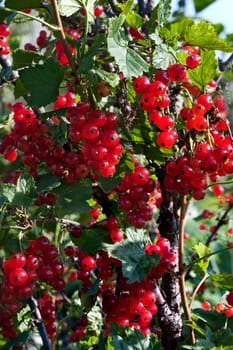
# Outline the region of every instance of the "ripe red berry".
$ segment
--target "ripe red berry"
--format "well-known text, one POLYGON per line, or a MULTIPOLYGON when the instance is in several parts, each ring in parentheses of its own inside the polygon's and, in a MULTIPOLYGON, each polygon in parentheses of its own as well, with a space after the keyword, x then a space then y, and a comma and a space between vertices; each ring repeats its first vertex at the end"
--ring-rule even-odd
POLYGON ((120 229, 114 228, 116 229, 112 229, 110 233, 110 238, 113 243, 119 242, 122 241, 123 237, 123 233, 120 229))
POLYGON ((16 160, 17 156, 17 150, 14 148, 9 148, 5 150, 3 154, 4 158, 10 162, 12 162, 16 160))
POLYGON ((14 286, 22 286, 27 282, 28 276, 27 272, 22 268, 16 268, 10 273, 9 277, 10 283, 14 286))
POLYGON ((188 68, 194 69, 195 68, 199 65, 200 65, 201 61, 201 59, 200 55, 196 54, 191 55, 187 56, 186 60, 186 64, 188 68))
POLYGON ((94 11, 94 15, 95 17, 99 17, 103 12, 103 7, 99 5, 95 7, 94 11))
POLYGON ((229 308, 225 310, 225 315, 228 317, 233 317, 233 307, 231 308, 229 308))
POLYGON ((159 133, 156 140, 159 147, 167 149, 172 148, 176 141, 174 134, 170 131, 163 131, 159 133))
POLYGON ((226 300, 229 305, 233 306, 233 292, 231 292, 226 295, 226 300))
POLYGON ((141 94, 143 94, 147 92, 149 88, 150 84, 150 81, 148 77, 144 76, 141 76, 134 79, 132 85, 133 83, 133 87, 136 93, 141 94))
POLYGON ((170 64, 167 70, 168 75, 170 80, 174 81, 175 82, 180 82, 185 80, 187 76, 187 74, 185 68, 182 64, 172 64, 171 66, 170 64))
POLYGON ((202 305, 202 309, 207 311, 211 310, 211 305, 208 301, 204 301, 203 303, 202 301, 201 307, 202 305))
POLYGON ((89 271, 93 269, 95 266, 95 260, 94 258, 90 256, 87 256, 83 258, 81 262, 81 266, 85 271, 89 271))

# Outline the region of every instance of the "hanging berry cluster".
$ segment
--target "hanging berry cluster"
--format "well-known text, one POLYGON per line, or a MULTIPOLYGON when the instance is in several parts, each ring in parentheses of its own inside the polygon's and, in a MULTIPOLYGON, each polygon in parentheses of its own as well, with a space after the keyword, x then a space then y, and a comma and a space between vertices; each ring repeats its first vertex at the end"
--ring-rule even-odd
POLYGON ((10 34, 10 31, 6 24, 2 23, 0 25, 0 55, 8 55, 10 52, 10 48, 8 44, 7 39, 10 34))
POLYGON ((196 68, 200 64, 201 60, 197 49, 186 45, 183 49, 189 52, 186 61, 187 66, 178 63, 169 65, 166 71, 159 71, 154 77, 152 83, 147 76, 141 76, 133 80, 133 87, 136 93, 141 95, 140 99, 142 110, 147 113, 148 119, 152 126, 157 131, 156 142, 159 147, 165 149, 171 149, 175 144, 179 145, 179 154, 168 159, 166 167, 166 173, 164 184, 168 191, 175 191, 181 194, 186 194, 191 193, 195 199, 202 199, 205 195, 209 182, 214 183, 221 177, 233 173, 233 150, 231 134, 228 132, 229 128, 229 122, 226 118, 227 113, 222 96, 216 92, 216 84, 211 81, 207 89, 210 89, 211 93, 202 93, 191 84, 188 74, 190 69, 196 68), (177 90, 179 97, 179 103, 176 103, 177 99, 177 90))
POLYGON ((11 255, 9 259, 4 261, 3 266, 3 281, 0 296, 1 308, 0 306, 1 316, 0 327, 2 327, 6 338, 11 338, 17 335, 12 335, 13 329, 13 322, 11 326, 11 320, 23 306, 26 302, 26 300, 36 293, 40 288, 37 282, 43 282, 50 286, 57 291, 63 290, 65 286, 65 282, 63 278, 63 266, 59 259, 58 249, 44 236, 40 236, 35 240, 30 240, 28 248, 24 249, 23 253, 16 253, 11 255))
POLYGON ((117 189, 119 195, 118 206, 120 210, 126 213, 125 220, 131 225, 137 228, 144 228, 147 221, 151 219, 153 215, 153 211, 154 207, 149 202, 150 196, 156 188, 156 184, 154 180, 150 178, 150 174, 147 168, 143 166, 138 163, 135 163, 135 167, 133 173, 125 173, 123 178, 117 189))
POLYGON ((64 95, 59 96, 57 100, 54 104, 54 110, 61 108, 67 108, 66 117, 68 128, 68 137, 67 142, 72 145, 72 152, 69 146, 61 146, 56 144, 56 142, 50 134, 50 124, 42 121, 36 117, 35 113, 31 109, 27 109, 24 104, 20 102, 16 102, 11 108, 13 112, 14 125, 12 131, 4 136, 0 146, 1 152, 8 161, 13 162, 20 154, 22 163, 35 178, 37 178, 38 169, 41 163, 45 163, 52 174, 61 178, 68 184, 73 184, 76 180, 87 177, 91 170, 105 177, 110 177, 116 172, 116 166, 119 162, 123 149, 120 143, 120 137, 116 130, 118 123, 116 114, 109 112, 106 113, 100 110, 91 110, 89 103, 85 102, 75 103, 75 95, 69 92, 64 95))

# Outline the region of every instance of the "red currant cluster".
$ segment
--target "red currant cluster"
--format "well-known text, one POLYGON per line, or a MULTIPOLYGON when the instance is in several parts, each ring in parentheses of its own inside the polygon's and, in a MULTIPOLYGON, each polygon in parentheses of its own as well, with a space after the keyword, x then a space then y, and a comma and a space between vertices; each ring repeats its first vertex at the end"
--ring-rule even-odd
MULTIPOLYGON (((67 66, 69 63, 68 59, 64 50, 64 48, 63 44, 61 40, 57 40, 55 45, 56 51, 56 57, 60 64, 64 66, 67 66)), ((68 46, 68 50, 70 51, 71 55, 75 55, 76 51, 69 43, 68 46)))
POLYGON ((3 332, 6 326, 7 337, 15 337, 16 335, 11 326, 11 320, 24 305, 26 299, 32 296, 37 290, 37 282, 44 282, 59 291, 65 288, 65 283, 62 276, 63 272, 63 266, 58 258, 59 253, 56 247, 50 243, 46 237, 41 236, 36 240, 31 240, 29 244, 29 248, 25 249, 22 253, 15 253, 7 260, 3 262, 3 268, 4 278, 0 295, 0 299, 1 305, 0 309, 1 315, 1 321, 3 318, 3 325, 0 321, 0 327, 3 327, 3 332))
POLYGON ((45 193, 41 193, 39 194, 37 199, 34 201, 34 205, 38 206, 45 205, 50 205, 48 206, 54 205, 54 202, 55 204, 57 198, 55 194, 51 192, 47 192, 45 193))
MULTIPOLYGON (((227 304, 225 303, 219 303, 215 305, 215 310, 219 313, 223 313, 228 317, 233 317, 233 292, 229 292, 226 296, 226 300, 227 304)), ((202 309, 208 311, 212 309, 212 308, 211 304, 207 301, 204 301, 201 306, 202 306, 202 309)))
POLYGON ((76 342, 80 339, 86 336, 87 332, 88 321, 87 317, 84 316, 78 320, 78 324, 75 329, 73 333, 70 335, 69 340, 72 342, 76 342))
POLYGON ((159 80, 154 80, 152 83, 146 76, 142 76, 133 80, 133 87, 136 93, 141 95, 141 105, 143 110, 149 113, 149 120, 153 123, 158 127, 160 131, 157 137, 157 144, 162 148, 170 148, 174 145, 177 140, 178 136, 177 132, 174 128, 174 123, 173 118, 167 115, 163 115, 160 111, 160 109, 165 109, 169 107, 171 101, 168 94, 168 89, 167 85, 163 81, 159 80))
POLYGON ((119 242, 122 241, 123 237, 123 232, 118 227, 118 222, 117 218, 113 217, 109 217, 107 220, 106 224, 106 228, 110 231, 110 238, 113 243, 119 242))
POLYGON ((105 334, 107 335, 109 331, 108 330, 111 323, 116 323, 122 326, 131 327, 141 331, 145 336, 151 333, 150 327, 153 316, 157 313, 156 295, 153 291, 153 285, 152 280, 146 279, 139 283, 128 284, 123 278, 118 281, 117 289, 118 293, 115 293, 113 287, 108 285, 103 285, 101 290, 102 298, 102 307, 106 317, 105 326, 105 334))
POLYGON ((95 172, 99 172, 104 177, 110 177, 116 172, 116 166, 119 162, 123 149, 122 145, 120 143, 120 137, 116 130, 118 123, 118 119, 115 113, 111 112, 104 113, 102 110, 91 110, 90 106, 87 102, 83 102, 67 110, 66 117, 70 123, 69 138, 72 143, 76 144, 82 141, 82 155, 86 160, 86 171, 91 168, 95 172))
POLYGON ((186 58, 186 64, 188 68, 193 69, 197 67, 201 64, 201 56, 199 54, 199 48, 197 47, 186 45, 182 47, 183 50, 188 52, 188 56, 186 58))
MULTIPOLYGON (((212 148, 209 143, 205 142, 198 143, 194 149, 192 155, 184 155, 179 157, 173 161, 169 161, 166 166, 166 176, 164 180, 164 183, 168 191, 176 191, 182 194, 192 193, 192 196, 196 199, 202 199, 205 195, 208 183, 208 179, 212 182, 218 181, 220 177, 233 173, 233 151, 232 142, 229 136, 225 136, 217 131, 212 131, 208 137, 213 137, 212 148)), ((223 195, 222 188, 216 185, 213 190, 215 195, 223 195)))
POLYGON ((10 48, 8 44, 7 39, 10 33, 10 31, 6 24, 5 23, 1 23, 0 26, 0 55, 6 55, 10 53, 10 48))
POLYGON ((152 269, 150 273, 150 277, 158 279, 162 277, 164 273, 169 271, 169 268, 173 268, 172 267, 176 260, 176 254, 172 252, 170 244, 170 242, 167 238, 163 238, 161 237, 153 244, 151 244, 145 247, 145 252, 150 255, 154 254, 158 254, 160 256, 160 260, 158 264, 154 267, 152 269))
POLYGON ((71 245, 67 245, 65 249, 65 253, 68 257, 72 258, 75 263, 77 270, 75 274, 73 274, 73 278, 82 280, 82 288, 81 292, 84 292, 88 290, 93 284, 92 280, 91 279, 90 280, 91 272, 96 266, 96 262, 95 258, 83 252, 80 247, 76 247, 71 245))
POLYGON ((34 111, 28 109, 20 102, 15 103, 11 108, 13 112, 14 123, 13 130, 4 136, 0 148, 1 152, 8 161, 13 162, 17 157, 19 150, 22 155, 21 158, 23 164, 34 177, 37 178, 37 169, 42 162, 45 162, 53 175, 62 177, 65 182, 72 185, 76 180, 86 177, 89 173, 91 168, 95 173, 98 172, 104 177, 108 177, 114 174, 116 170, 116 166, 119 162, 123 148, 120 142, 120 137, 116 130, 117 124, 117 116, 112 112, 105 113, 99 110, 90 110, 90 105, 86 102, 82 102, 76 105, 74 99, 74 94, 69 92, 64 95, 59 97, 54 104, 54 109, 63 108, 67 107, 66 117, 69 122, 69 139, 74 145, 74 151, 68 151, 62 146, 58 146, 50 135, 48 125, 35 117, 34 111))
POLYGON ((233 317, 233 292, 229 292, 226 296, 226 300, 227 304, 221 303, 217 304, 215 307, 216 311, 220 312, 221 313, 226 313, 224 314, 228 317, 233 317))
POLYGON ((152 218, 153 211, 153 207, 149 203, 150 196, 155 189, 156 185, 154 180, 150 178, 150 174, 148 170, 143 166, 139 164, 135 163, 135 167, 133 173, 125 173, 124 177, 117 189, 119 193, 119 197, 118 204, 119 209, 127 213, 125 218, 127 222, 137 228, 143 228, 148 220, 152 218))
POLYGON ((56 337, 56 327, 55 323, 56 319, 56 303, 48 293, 43 293, 42 297, 37 300, 39 309, 47 332, 49 338, 52 339, 56 337))

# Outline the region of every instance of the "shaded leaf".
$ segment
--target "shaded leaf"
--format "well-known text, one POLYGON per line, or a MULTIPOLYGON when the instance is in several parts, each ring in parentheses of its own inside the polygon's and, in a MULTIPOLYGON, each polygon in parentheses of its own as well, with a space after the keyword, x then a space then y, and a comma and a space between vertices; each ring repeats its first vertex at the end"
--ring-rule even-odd
POLYGON ((160 344, 160 342, 157 337, 152 334, 149 336, 145 336, 139 331, 135 329, 129 328, 120 329, 123 327, 120 327, 114 324, 113 323, 110 327, 110 332, 112 339, 111 343, 113 346, 115 350, 162 350, 162 348, 160 344))
POLYGON ((159 255, 149 255, 143 250, 148 242, 148 239, 145 234, 145 230, 135 230, 128 228, 126 231, 126 239, 125 239, 118 243, 112 244, 106 244, 105 246, 110 256, 114 257, 118 259, 122 262, 122 268, 123 276, 127 278, 129 283, 133 283, 138 281, 142 281, 146 276, 150 270, 152 266, 155 266, 158 262, 160 258, 159 255))
POLYGON ((104 35, 101 34, 101 35, 96 36, 96 37, 94 42, 86 53, 82 56, 77 72, 80 73, 86 73, 93 67, 94 61, 94 57, 97 53, 100 48, 104 42, 104 35))
POLYGON ((85 180, 79 181, 72 185, 61 184, 60 186, 55 188, 53 192, 57 194, 58 198, 56 204, 57 208, 59 208, 61 217, 68 214, 77 213, 77 214, 82 213, 87 213, 91 209, 87 201, 92 197, 92 193, 91 182, 85 178, 85 180))
POLYGON ((37 64, 36 66, 23 69, 20 72, 20 77, 25 87, 30 93, 29 101, 30 105, 36 107, 45 106, 50 103, 55 101, 59 93, 59 87, 63 79, 63 69, 57 61, 50 57, 49 59, 42 64, 37 64))
POLYGON ((31 332, 32 331, 25 331, 21 333, 17 336, 17 337, 10 340, 4 345, 1 346, 1 350, 10 350, 15 346, 19 346, 24 344, 29 339, 31 332))
POLYGON ((102 227, 95 227, 87 229, 82 229, 82 233, 80 237, 78 238, 72 238, 72 241, 82 249, 82 251, 88 254, 93 255, 95 254, 98 249, 99 251, 102 247, 103 249, 104 242, 108 239, 109 235, 108 231, 102 227))
POLYGON ((5 2, 5 6, 8 8, 16 10, 32 9, 36 8, 40 8, 41 6, 41 0, 26 0, 20 1, 10 0, 6 0, 5 2))
POLYGON ((53 189, 57 187, 61 184, 61 180, 60 178, 50 174, 44 174, 46 175, 41 175, 37 180, 37 184, 36 182, 37 187, 37 191, 40 192, 52 191, 53 189))
POLYGON ((13 67, 14 69, 18 69, 24 67, 32 65, 33 63, 37 63, 44 58, 43 57, 43 56, 33 51, 27 50, 17 49, 12 52, 13 62, 13 67))
POLYGON ((215 311, 208 311, 208 312, 202 309, 198 308, 193 310, 193 316, 196 317, 197 317, 198 322, 201 321, 208 325, 212 329, 215 331, 218 329, 223 328, 226 320, 226 316, 223 314, 219 313, 215 311))
POLYGON ((0 22, 3 22, 7 17, 12 15, 13 13, 12 11, 12 13, 8 11, 4 10, 4 8, 0 7, 0 22))

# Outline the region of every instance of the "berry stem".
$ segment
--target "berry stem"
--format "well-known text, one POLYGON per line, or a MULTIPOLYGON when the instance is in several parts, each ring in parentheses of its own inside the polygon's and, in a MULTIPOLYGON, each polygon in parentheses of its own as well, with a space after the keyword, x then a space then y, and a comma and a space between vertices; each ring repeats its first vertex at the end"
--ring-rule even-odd
POLYGON ((205 243, 206 246, 210 246, 209 245, 212 241, 216 239, 217 235, 217 233, 219 229, 222 225, 226 224, 226 219, 228 214, 233 207, 233 204, 229 204, 229 205, 225 211, 222 216, 218 221, 217 225, 216 225, 214 230, 211 233, 207 239, 205 243))
POLYGON ((14 12, 23 16, 25 16, 40 23, 48 28, 53 31, 57 31, 60 29, 56 26, 52 25, 49 23, 45 21, 38 17, 32 15, 28 13, 26 13, 22 11, 17 10, 8 8, 6 7, 1 7, 0 5, 0 10, 6 11, 9 12, 14 12))
POLYGON ((218 250, 204 256, 196 259, 191 262, 193 263, 189 263, 191 264, 186 265, 185 270, 189 272, 190 270, 194 265, 202 260, 205 260, 210 257, 216 254, 218 254, 224 252, 228 250, 233 249, 233 245, 232 247, 229 247, 218 250))
POLYGON ((206 273, 204 276, 195 288, 192 293, 192 296, 189 304, 189 308, 191 309, 193 302, 194 301, 197 294, 200 288, 205 281, 209 278, 209 274, 206 273))
MULTIPOLYGON (((188 204, 186 196, 182 196, 181 199, 180 219, 179 232, 179 247, 178 251, 179 259, 179 280, 181 299, 184 311, 185 319, 191 322, 192 322, 191 312, 187 297, 185 285, 185 280, 184 259, 184 228, 185 216, 188 204)), ((191 344, 195 344, 195 336, 194 331, 192 327, 189 327, 190 338, 191 340, 191 344)))
POLYGON ((60 32, 60 36, 65 53, 69 62, 69 64, 71 68, 74 75, 76 76, 76 64, 74 59, 69 49, 68 43, 66 39, 66 37, 63 26, 61 18, 59 12, 58 5, 56 0, 53 0, 51 1, 55 18, 56 23, 59 31, 60 32))
POLYGON ((27 300, 27 302, 36 319, 36 324, 40 335, 42 340, 43 344, 45 350, 52 350, 52 346, 51 346, 45 326, 42 319, 40 311, 37 305, 36 300, 32 297, 27 300))

